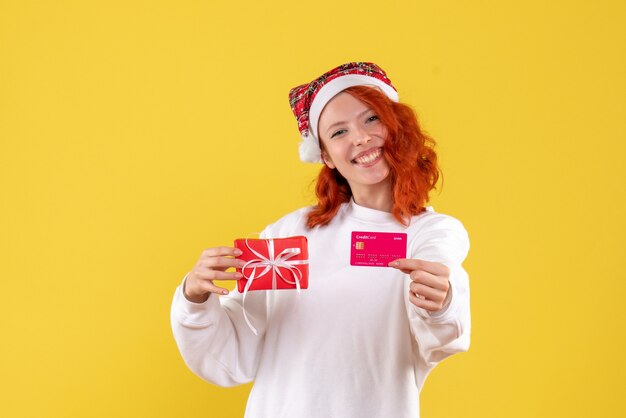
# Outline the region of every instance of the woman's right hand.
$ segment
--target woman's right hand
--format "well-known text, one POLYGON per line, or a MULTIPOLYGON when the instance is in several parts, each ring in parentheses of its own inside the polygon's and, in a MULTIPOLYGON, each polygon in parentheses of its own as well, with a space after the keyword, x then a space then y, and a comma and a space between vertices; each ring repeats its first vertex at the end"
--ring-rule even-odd
POLYGON ((228 290, 217 286, 212 282, 215 280, 237 280, 243 277, 239 272, 225 272, 229 268, 243 267, 245 261, 236 259, 235 257, 241 255, 241 250, 231 247, 223 247, 210 248, 203 251, 196 264, 186 277, 184 288, 184 295, 189 301, 197 303, 203 303, 208 299, 211 293, 215 293, 224 295, 228 294, 228 290))

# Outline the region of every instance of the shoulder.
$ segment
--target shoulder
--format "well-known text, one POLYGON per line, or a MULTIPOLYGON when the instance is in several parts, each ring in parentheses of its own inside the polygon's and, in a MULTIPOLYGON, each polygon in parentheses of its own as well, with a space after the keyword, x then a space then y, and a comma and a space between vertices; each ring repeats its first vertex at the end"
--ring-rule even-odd
POLYGON ((407 231, 409 236, 409 247, 413 253, 430 253, 435 251, 448 258, 462 261, 466 257, 469 250, 469 237, 466 229, 461 221, 452 216, 435 212, 430 206, 428 210, 417 216, 413 217, 407 231))
POLYGON ((430 205, 424 212, 419 215, 412 217, 409 227, 413 232, 426 233, 430 231, 441 230, 447 230, 466 235, 468 234, 462 222, 455 217, 445 214, 436 212, 430 205))
POLYGON ((296 210, 283 216, 276 221, 265 228, 261 235, 263 237, 272 238, 284 237, 296 235, 303 235, 306 229, 307 214, 309 213, 313 206, 308 206, 296 210))

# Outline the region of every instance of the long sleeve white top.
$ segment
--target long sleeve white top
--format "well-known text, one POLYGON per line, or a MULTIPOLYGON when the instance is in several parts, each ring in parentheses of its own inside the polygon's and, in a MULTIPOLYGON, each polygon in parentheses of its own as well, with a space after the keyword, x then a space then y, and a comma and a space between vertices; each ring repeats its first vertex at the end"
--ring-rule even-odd
POLYGON ((176 289, 171 311, 171 322, 176 342, 187 366, 201 378, 220 386, 231 386, 254 381, 246 409, 246 417, 350 418, 377 417, 419 417, 419 392, 429 372, 445 357, 468 349, 470 336, 469 281, 462 264, 469 250, 469 240, 463 225, 452 217, 434 212, 432 208, 412 218, 408 226, 401 225, 389 213, 363 207, 352 201, 343 205, 329 225, 310 229, 306 227, 307 207, 291 213, 264 229, 261 237, 276 238, 298 235, 307 236, 309 248, 309 287, 298 294, 295 290, 254 291, 247 293, 245 307, 249 318, 258 331, 256 336, 243 320, 242 295, 236 289, 226 296, 211 295, 207 301, 199 304, 188 301, 182 293, 182 285, 176 289), (394 268, 353 266, 349 263, 352 231, 407 232, 407 257, 443 263, 450 268, 450 293, 443 310, 432 314, 409 302, 409 276, 394 268))

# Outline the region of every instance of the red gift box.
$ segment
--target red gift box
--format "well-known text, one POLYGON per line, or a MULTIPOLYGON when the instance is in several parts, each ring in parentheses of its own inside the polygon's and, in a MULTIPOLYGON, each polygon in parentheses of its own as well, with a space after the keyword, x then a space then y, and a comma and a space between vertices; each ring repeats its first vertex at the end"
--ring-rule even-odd
POLYGON ((248 281, 252 280, 247 290, 296 289, 308 289, 308 246, 306 236, 296 236, 285 238, 263 239, 236 239, 233 245, 243 252, 238 258, 248 262, 244 268, 235 269, 245 276, 238 281, 238 291, 244 294, 248 281))

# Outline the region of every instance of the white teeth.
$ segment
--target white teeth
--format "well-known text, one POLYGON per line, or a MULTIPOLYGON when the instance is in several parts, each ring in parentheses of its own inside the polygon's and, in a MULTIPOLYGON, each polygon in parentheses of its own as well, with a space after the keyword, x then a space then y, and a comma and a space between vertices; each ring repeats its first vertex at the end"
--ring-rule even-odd
POLYGON ((367 164, 372 162, 378 158, 381 154, 381 149, 377 149, 377 150, 371 153, 361 157, 355 159, 355 161, 359 164, 367 164))

